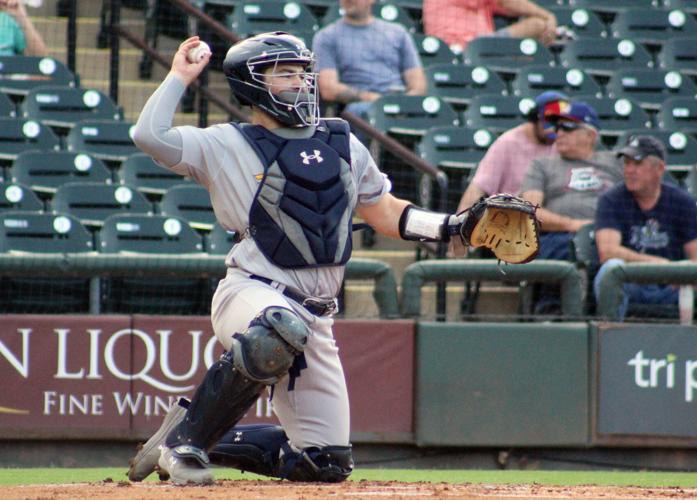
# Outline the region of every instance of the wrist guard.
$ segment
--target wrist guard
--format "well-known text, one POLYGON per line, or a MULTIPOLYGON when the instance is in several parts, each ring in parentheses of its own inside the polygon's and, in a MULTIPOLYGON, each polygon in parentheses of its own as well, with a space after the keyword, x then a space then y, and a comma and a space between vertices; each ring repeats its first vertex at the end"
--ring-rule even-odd
POLYGON ((459 228, 462 223, 457 216, 429 211, 409 204, 402 213, 399 222, 399 229, 400 237, 405 240, 435 242, 448 242, 451 236, 459 233, 459 228))

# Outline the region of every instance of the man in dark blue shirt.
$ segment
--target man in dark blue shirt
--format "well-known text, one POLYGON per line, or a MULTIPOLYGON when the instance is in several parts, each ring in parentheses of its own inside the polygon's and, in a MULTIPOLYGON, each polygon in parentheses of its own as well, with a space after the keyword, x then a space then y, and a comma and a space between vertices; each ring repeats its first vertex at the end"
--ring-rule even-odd
MULTIPOLYGON (((649 136, 634 136, 616 154, 624 159, 624 182, 617 185, 600 197, 595 220, 595 235, 599 258, 602 265, 595 278, 594 287, 596 299, 599 295, 599 285, 601 277, 611 267, 626 262, 646 262, 657 263, 688 259, 697 261, 697 205, 689 193, 673 185, 661 183, 665 168, 666 151, 664 145, 656 138, 649 136)), ((679 292, 675 286, 627 283, 624 287, 624 299, 620 309, 620 317, 624 318, 628 303, 659 304, 677 304, 679 292)))

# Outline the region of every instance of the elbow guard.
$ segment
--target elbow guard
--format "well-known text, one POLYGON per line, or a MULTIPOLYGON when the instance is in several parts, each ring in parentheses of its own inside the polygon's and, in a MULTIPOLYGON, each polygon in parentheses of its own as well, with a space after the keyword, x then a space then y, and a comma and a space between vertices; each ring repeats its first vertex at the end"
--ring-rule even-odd
POLYGON ((451 215, 429 211, 409 204, 402 213, 399 222, 399 229, 400 237, 405 240, 437 242, 449 242, 451 234, 456 234, 457 230, 457 224, 451 224, 451 215))

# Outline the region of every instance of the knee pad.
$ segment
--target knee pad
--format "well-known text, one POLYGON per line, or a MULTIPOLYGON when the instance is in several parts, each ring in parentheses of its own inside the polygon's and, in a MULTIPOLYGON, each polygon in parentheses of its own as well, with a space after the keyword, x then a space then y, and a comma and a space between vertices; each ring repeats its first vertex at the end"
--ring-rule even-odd
POLYGON ((351 474, 354 464, 350 446, 329 446, 320 448, 315 447, 307 448, 299 452, 288 452, 281 455, 279 467, 279 476, 292 481, 337 483, 345 481, 351 474))
POLYGON ((290 369, 296 356, 303 352, 309 333, 307 326, 292 310, 278 306, 269 306, 251 321, 249 327, 244 333, 233 335, 231 351, 234 366, 246 376, 252 380, 269 385, 275 384, 290 369))

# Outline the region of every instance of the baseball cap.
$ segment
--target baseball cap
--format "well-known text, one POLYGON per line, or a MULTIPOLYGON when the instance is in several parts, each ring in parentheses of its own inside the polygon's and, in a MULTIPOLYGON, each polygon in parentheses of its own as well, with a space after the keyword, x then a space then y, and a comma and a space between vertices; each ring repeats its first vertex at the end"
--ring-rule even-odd
POLYGON ((625 146, 620 149, 616 152, 616 156, 626 156, 636 161, 640 161, 649 156, 656 156, 665 162, 666 156, 666 148, 660 140, 652 136, 643 135, 631 136, 625 146))
POLYGON ((567 102, 561 101, 559 103, 559 109, 545 114, 545 119, 558 119, 560 118, 586 124, 596 129, 600 129, 600 123, 598 115, 595 109, 587 103, 580 101, 567 102))

